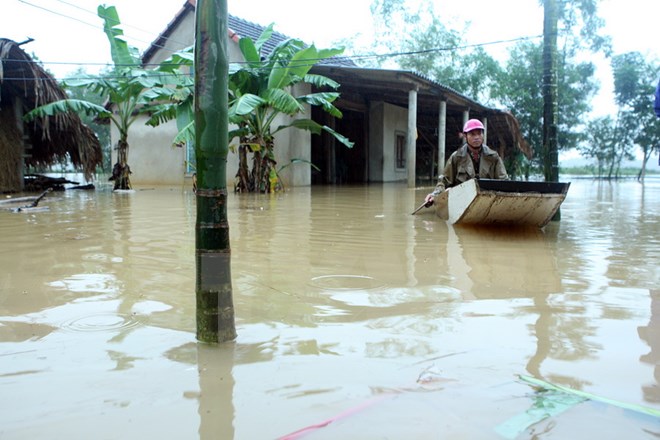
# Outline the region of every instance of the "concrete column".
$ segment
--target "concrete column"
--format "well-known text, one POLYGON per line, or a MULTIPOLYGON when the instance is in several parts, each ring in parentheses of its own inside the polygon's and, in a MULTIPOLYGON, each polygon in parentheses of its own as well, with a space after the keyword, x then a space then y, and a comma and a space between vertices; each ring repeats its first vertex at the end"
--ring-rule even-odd
POLYGON ((416 127, 417 105, 417 90, 416 88, 409 91, 408 110, 407 144, 406 148, 407 148, 406 164, 407 170, 407 183, 409 188, 414 188, 416 181, 416 147, 417 131, 416 127))
POLYGON ((446 143, 446 110, 447 104, 446 100, 441 100, 439 106, 438 136, 438 175, 442 173, 445 165, 446 143))
POLYGON ((484 135, 483 144, 487 145, 487 141, 488 125, 488 118, 486 117, 484 117, 482 122, 484 126, 484 135))

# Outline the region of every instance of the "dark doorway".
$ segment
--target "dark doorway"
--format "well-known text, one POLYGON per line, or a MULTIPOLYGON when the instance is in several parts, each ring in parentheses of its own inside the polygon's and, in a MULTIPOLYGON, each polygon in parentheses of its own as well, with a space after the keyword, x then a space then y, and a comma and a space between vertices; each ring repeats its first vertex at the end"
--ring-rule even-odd
POLYGON ((315 121, 333 128, 337 132, 346 137, 354 144, 353 148, 349 148, 337 141, 329 134, 324 132, 319 136, 312 136, 312 162, 318 169, 312 168, 312 184, 351 184, 368 182, 367 130, 365 113, 347 110, 342 110, 343 118, 339 119, 332 118, 317 108, 313 108, 312 116, 315 121))

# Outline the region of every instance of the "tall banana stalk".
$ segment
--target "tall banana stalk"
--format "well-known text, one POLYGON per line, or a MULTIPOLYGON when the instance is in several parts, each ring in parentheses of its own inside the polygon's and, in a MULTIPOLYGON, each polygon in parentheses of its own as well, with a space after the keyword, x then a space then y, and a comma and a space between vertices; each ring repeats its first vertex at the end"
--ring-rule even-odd
POLYGON ((196 261, 197 337, 199 341, 213 343, 228 341, 236 337, 230 265, 231 261, 229 230, 227 215, 226 163, 228 151, 228 94, 227 5, 226 0, 198 0, 196 14, 195 71, 195 150, 197 161, 197 180, 196 261))

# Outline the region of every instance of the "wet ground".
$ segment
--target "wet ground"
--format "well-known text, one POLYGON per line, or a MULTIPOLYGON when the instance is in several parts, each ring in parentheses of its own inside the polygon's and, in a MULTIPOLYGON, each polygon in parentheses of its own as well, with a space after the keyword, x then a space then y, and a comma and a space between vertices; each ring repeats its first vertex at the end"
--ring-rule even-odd
POLYGON ((470 439, 531 438, 658 439, 660 431, 660 179, 649 179, 644 186, 632 181, 615 183, 573 180, 558 223, 551 223, 543 231, 489 230, 452 226, 435 218, 430 208, 410 216, 428 191, 397 184, 345 187, 294 188, 281 195, 229 195, 233 288, 238 338, 233 342, 211 347, 195 342, 194 195, 186 188, 138 188, 134 193, 116 194, 105 188, 49 194, 39 205, 49 210, 18 213, 0 208, 0 439, 276 439, 470 439))

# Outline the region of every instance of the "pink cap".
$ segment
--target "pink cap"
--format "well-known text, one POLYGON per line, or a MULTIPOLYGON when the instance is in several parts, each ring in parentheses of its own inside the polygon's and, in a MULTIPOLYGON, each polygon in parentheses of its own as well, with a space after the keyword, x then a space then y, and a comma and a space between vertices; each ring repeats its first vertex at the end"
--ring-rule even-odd
POLYGON ((484 130, 484 126, 480 120, 476 119, 469 119, 465 124, 463 128, 463 133, 467 133, 476 129, 479 129, 484 130))

